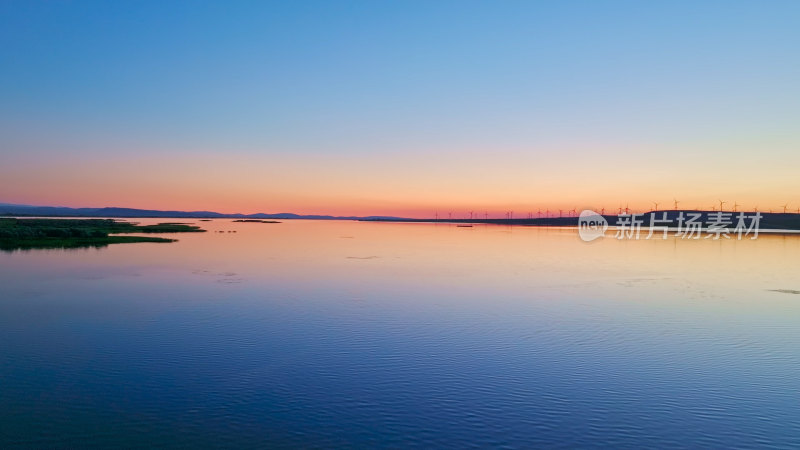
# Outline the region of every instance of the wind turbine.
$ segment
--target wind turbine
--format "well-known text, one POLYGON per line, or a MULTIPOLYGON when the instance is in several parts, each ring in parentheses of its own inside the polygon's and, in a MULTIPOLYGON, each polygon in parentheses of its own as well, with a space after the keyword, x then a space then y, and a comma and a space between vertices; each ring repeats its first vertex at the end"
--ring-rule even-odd
POLYGON ((559 209, 559 218, 563 217, 563 210, 561 209, 559 209))
POLYGON ((787 210, 788 204, 784 204, 786 205, 783 205, 784 214, 786 214, 787 210))
POLYGON ((723 205, 728 202, 726 202, 721 200, 719 200, 720 207, 719 211, 722 212, 723 210, 723 205))
POLYGON ((742 205, 737 204, 739 203, 734 202, 733 208, 733 212, 737 212, 737 208, 742 205))
POLYGON ((622 215, 623 208, 620 206, 618 209, 618 215, 622 215))
POLYGON ((550 210, 548 209, 550 208, 546 209, 546 217, 549 218, 550 210))
POLYGON ((573 216, 577 216, 577 211, 576 209, 578 208, 573 208, 572 212, 571 210, 571 215, 573 216))
POLYGON ((659 203, 657 202, 653 202, 653 203, 655 207, 654 211, 658 211, 658 209, 659 203))
POLYGON ((601 208, 601 215, 605 215, 605 208, 603 208, 605 207, 601 208))
POLYGON ((674 209, 677 210, 678 208, 678 204, 681 202, 676 199, 674 199, 674 209))
POLYGON ((630 205, 626 204, 625 211, 626 215, 628 215, 630 210, 629 206, 630 205))
POLYGON ((542 214, 542 211, 539 207, 537 214, 538 218, 541 218, 542 214))

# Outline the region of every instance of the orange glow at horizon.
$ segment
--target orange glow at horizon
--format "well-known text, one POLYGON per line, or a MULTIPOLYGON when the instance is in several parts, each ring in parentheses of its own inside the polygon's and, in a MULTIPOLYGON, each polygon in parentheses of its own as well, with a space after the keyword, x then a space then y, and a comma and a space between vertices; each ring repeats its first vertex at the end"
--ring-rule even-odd
POLYGON ((800 183, 792 167, 800 164, 800 157, 792 156, 783 164, 749 155, 747 162, 734 158, 714 163, 719 169, 707 170, 712 161, 701 160, 688 166, 670 159, 661 161, 654 155, 634 155, 625 160, 600 152, 590 157, 571 158, 568 152, 545 156, 535 152, 507 152, 501 157, 478 151, 465 152, 411 153, 339 158, 328 155, 280 156, 199 153, 153 157, 107 157, 72 155, 45 160, 21 156, 0 171, 3 182, 1 202, 47 206, 98 207, 111 206, 144 209, 192 211, 204 210, 225 213, 287 213, 347 216, 389 215, 420 218, 443 217, 465 218, 472 211, 478 217, 504 217, 507 211, 514 211, 515 218, 546 211, 594 209, 613 213, 626 206, 635 211, 650 211, 658 201, 659 209, 672 209, 677 198, 681 209, 718 209, 719 200, 725 201, 724 209, 731 210, 736 203, 739 210, 781 211, 785 203, 792 212, 800 208, 800 197, 787 194, 800 191, 800 183), (749 170, 757 164, 760 170, 749 170))

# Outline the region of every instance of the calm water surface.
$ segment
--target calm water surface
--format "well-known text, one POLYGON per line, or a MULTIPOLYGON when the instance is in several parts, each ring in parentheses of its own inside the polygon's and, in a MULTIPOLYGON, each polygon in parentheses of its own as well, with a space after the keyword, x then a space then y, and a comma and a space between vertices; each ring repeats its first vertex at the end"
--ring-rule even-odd
POLYGON ((410 447, 695 447, 784 448, 800 446, 800 294, 800 237, 765 237, 752 241, 580 241, 574 230, 489 226, 461 228, 446 225, 300 221, 266 224, 198 221, 210 233, 177 235, 181 242, 170 244, 124 244, 101 249, 34 251, 0 254, 0 447, 410 447))

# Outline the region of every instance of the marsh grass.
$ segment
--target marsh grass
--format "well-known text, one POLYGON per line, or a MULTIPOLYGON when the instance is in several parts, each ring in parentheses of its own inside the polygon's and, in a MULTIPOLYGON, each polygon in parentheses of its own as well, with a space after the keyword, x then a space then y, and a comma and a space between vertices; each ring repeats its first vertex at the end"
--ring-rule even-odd
POLYGON ((154 225, 141 225, 109 219, 34 219, 0 218, 0 250, 47 248, 102 247, 116 243, 153 242, 163 243, 176 241, 173 239, 145 236, 120 236, 117 234, 140 233, 162 233, 205 232, 199 227, 182 223, 162 223, 154 225))

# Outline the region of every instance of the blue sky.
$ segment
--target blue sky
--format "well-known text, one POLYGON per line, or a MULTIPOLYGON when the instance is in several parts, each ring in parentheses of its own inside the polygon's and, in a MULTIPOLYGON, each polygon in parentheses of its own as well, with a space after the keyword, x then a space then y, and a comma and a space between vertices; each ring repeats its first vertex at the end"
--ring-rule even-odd
MULTIPOLYGON (((571 171, 572 162, 601 153, 620 160, 634 154, 626 168, 673 167, 661 159, 665 151, 706 165, 722 158, 726 168, 743 175, 754 163, 730 162, 756 152, 797 162, 800 85, 800 2, 709 1, 705 2, 217 2, 43 2, 13 1, 0 3, 0 144, 7 159, 31 167, 51 161, 65 162, 65 153, 80 161, 105 156, 116 162, 148 156, 229 155, 239 161, 283 161, 296 174, 338 171, 343 179, 359 168, 331 167, 329 158, 341 158, 370 172, 404 155, 416 155, 415 164, 404 164, 402 176, 414 176, 412 168, 436 153, 435 165, 467 154, 479 162, 491 157, 493 170, 503 172, 502 158, 544 162, 549 170, 571 171)), ((772 168, 766 160, 756 165, 761 177, 772 168)), ((442 168, 436 176, 459 176, 442 168)))

